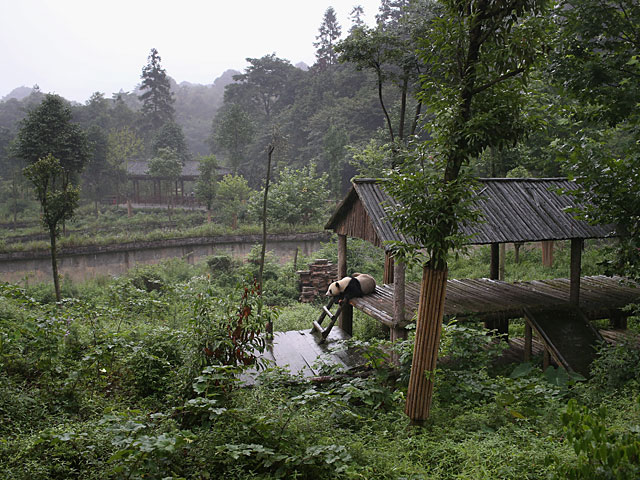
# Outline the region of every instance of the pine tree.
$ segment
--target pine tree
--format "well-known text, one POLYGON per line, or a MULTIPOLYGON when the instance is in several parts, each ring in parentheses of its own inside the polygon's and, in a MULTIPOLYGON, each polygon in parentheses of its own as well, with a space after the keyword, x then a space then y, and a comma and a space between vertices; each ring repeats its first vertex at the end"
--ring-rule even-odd
POLYGON ((338 60, 338 55, 334 49, 336 42, 341 37, 341 28, 337 20, 335 11, 332 7, 328 7, 324 15, 323 21, 319 29, 319 34, 316 38, 318 41, 313 44, 316 49, 316 66, 323 69, 329 66, 337 64, 338 60))
POLYGON ((351 33, 355 28, 359 28, 364 26, 364 22, 363 18, 364 14, 364 8, 360 5, 355 5, 350 13, 350 17, 352 24, 350 28, 351 33))
POLYGON ((140 89, 143 93, 139 97, 143 104, 141 110, 143 117, 143 122, 146 133, 151 134, 155 132, 162 127, 166 123, 174 120, 174 100, 169 80, 164 69, 160 64, 161 60, 157 50, 152 48, 148 58, 148 63, 143 67, 141 76, 142 82, 140 89))

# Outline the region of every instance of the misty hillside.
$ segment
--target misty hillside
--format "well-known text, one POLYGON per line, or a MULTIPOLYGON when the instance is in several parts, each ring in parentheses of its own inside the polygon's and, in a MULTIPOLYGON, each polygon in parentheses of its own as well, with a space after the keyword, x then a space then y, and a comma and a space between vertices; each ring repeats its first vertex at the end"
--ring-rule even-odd
POLYGON ((6 101, 11 99, 20 100, 25 98, 30 95, 33 90, 34 89, 29 87, 23 86, 14 89, 8 94, 1 99, 0 101, 6 101))
MULTIPOLYGON (((210 134, 212 121, 219 107, 223 104, 224 90, 227 85, 233 82, 233 76, 241 73, 235 70, 227 70, 211 84, 205 85, 186 82, 177 83, 169 77, 172 89, 175 96, 175 110, 177 123, 182 127, 189 150, 195 155, 203 155, 208 154, 210 150, 205 141, 210 134)), ((16 88, 0 100, 0 126, 12 133, 16 132, 18 122, 23 118, 28 110, 42 100, 42 94, 38 89, 22 86, 16 88)), ((137 97, 140 93, 139 85, 131 92, 121 91, 112 93, 111 98, 120 100, 133 111, 139 111, 141 104, 137 97)), ((69 102, 80 107, 81 103, 69 102)))

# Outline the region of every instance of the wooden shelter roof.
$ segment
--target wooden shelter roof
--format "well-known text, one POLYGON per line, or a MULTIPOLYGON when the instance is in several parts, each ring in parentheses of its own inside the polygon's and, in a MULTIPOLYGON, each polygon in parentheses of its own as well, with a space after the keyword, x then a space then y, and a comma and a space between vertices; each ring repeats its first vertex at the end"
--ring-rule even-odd
MULTIPOLYGON (((564 178, 528 178, 524 179, 484 178, 478 180, 475 204, 482 214, 482 221, 463 227, 463 232, 471 237, 469 244, 479 244, 523 242, 553 240, 565 240, 575 238, 602 238, 614 235, 612 226, 592 225, 575 218, 566 209, 580 206, 572 196, 560 194, 561 190, 577 190, 579 185, 564 178)), ((385 208, 397 203, 384 191, 384 180, 374 179, 355 179, 352 188, 339 205, 325 227, 338 233, 367 240, 377 246, 384 247, 387 241, 410 241, 403 234, 397 231, 386 217, 385 208)))
MULTIPOLYGON (((146 180, 154 178, 148 173, 149 160, 136 160, 128 162, 127 167, 127 173, 131 179, 146 180)), ((196 160, 185 161, 182 167, 182 171, 179 179, 187 181, 195 181, 199 175, 199 162, 196 160)), ((217 167, 217 173, 220 177, 231 173, 231 169, 224 167, 217 167)))

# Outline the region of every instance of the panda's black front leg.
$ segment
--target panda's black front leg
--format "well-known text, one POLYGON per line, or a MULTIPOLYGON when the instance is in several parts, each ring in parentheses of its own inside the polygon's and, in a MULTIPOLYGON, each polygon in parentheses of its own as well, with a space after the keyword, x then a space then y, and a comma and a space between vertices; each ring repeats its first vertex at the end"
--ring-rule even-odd
POLYGON ((351 299, 354 298, 353 295, 350 295, 346 293, 345 293, 340 296, 339 303, 341 305, 348 304, 351 299))

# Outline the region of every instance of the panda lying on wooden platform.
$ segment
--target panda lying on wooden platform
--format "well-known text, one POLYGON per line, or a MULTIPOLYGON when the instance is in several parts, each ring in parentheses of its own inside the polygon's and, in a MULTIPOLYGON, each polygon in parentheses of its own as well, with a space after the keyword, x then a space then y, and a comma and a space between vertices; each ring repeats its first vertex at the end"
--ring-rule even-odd
POLYGON ((364 296, 374 292, 376 287, 376 283, 374 278, 371 275, 358 273, 354 273, 353 276, 349 276, 345 277, 340 280, 331 283, 326 293, 327 296, 339 297, 338 301, 341 305, 344 301, 348 302, 352 298, 364 296))

